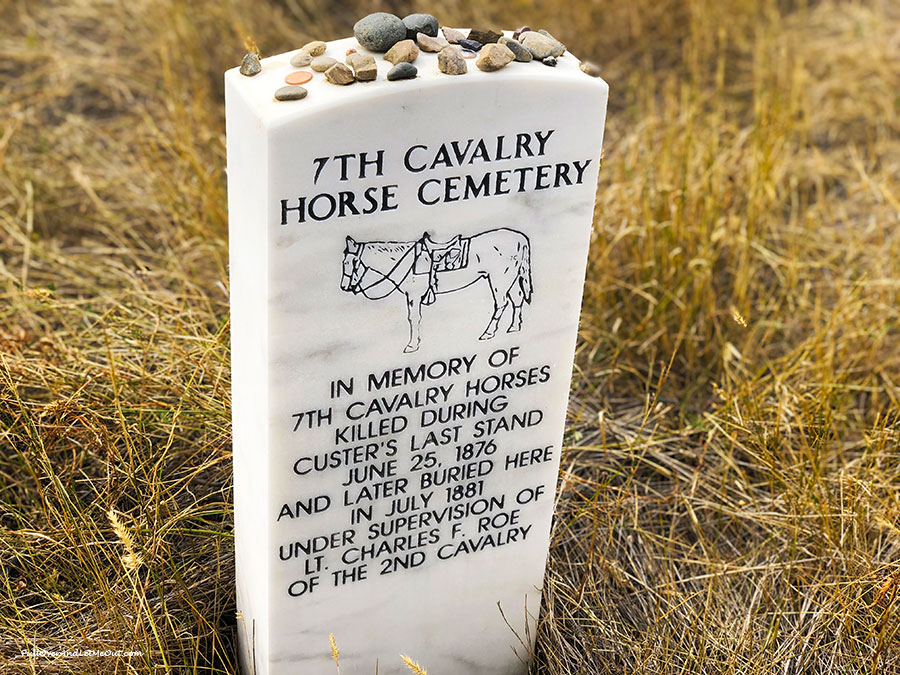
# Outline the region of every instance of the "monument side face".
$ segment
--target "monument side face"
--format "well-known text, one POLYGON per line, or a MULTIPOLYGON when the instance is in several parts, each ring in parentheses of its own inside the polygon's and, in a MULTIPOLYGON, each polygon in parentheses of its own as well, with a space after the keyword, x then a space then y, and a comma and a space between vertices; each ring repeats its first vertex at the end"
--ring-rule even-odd
MULTIPOLYGON (((553 69, 429 77, 403 82, 358 83, 344 90, 329 84, 322 104, 261 102, 242 124, 262 130, 253 185, 238 185, 232 172, 232 146, 244 132, 229 122, 229 190, 252 203, 254 217, 238 223, 231 208, 232 286, 236 312, 233 319, 235 374, 235 415, 236 535, 239 586, 258 594, 255 599, 239 592, 239 610, 255 627, 240 626, 247 667, 258 673, 334 673, 328 634, 338 641, 342 674, 404 673, 398 654, 409 654, 432 673, 512 674, 525 672, 539 609, 592 219, 607 96, 606 84, 580 73, 573 62, 553 69), (262 389, 238 393, 240 366, 247 382, 262 389), (253 272, 238 264, 243 255, 253 256, 253 272)), ((282 78, 279 59, 263 66, 282 78)), ((245 88, 241 95, 251 103, 257 91, 245 88)))
POLYGON ((269 477, 269 358, 266 328, 269 316, 267 268, 268 251, 266 199, 267 189, 267 133, 250 102, 244 98, 233 80, 226 78, 226 116, 228 186, 232 377, 233 457, 236 550, 235 557, 240 657, 245 673, 267 672, 255 665, 267 663, 268 593, 267 567, 271 543, 266 539, 269 508, 265 502, 269 477))

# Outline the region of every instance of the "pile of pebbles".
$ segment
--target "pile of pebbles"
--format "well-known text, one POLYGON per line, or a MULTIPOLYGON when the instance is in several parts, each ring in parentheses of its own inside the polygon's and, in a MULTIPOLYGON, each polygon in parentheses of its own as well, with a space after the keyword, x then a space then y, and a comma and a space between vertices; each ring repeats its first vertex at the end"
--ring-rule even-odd
MULTIPOLYGON (((468 71, 467 60, 474 59, 476 67, 485 72, 499 71, 514 62, 528 63, 536 60, 547 66, 556 67, 559 58, 567 51, 565 45, 545 30, 532 30, 530 26, 523 26, 515 30, 511 37, 506 37, 499 31, 474 28, 467 32, 440 26, 436 18, 428 14, 411 14, 402 19, 386 12, 376 12, 361 19, 354 25, 354 35, 360 46, 368 51, 383 54, 383 59, 392 65, 386 76, 391 81, 417 78, 418 69, 414 64, 421 51, 436 53, 439 71, 449 75, 465 75, 468 71)), ((290 64, 296 68, 308 68, 323 75, 328 82, 340 86, 377 80, 377 64, 374 57, 351 48, 345 53, 345 63, 325 54, 328 45, 322 41, 312 41, 302 47, 291 59, 290 64)), ((304 85, 313 79, 313 72, 298 69, 285 77, 286 85, 276 91, 274 97, 279 101, 304 99, 308 93, 304 85)), ((262 70, 258 54, 251 52, 244 56, 239 70, 242 75, 253 77, 262 70)), ((600 68, 589 62, 582 62, 581 70, 594 77, 599 76, 600 68)))

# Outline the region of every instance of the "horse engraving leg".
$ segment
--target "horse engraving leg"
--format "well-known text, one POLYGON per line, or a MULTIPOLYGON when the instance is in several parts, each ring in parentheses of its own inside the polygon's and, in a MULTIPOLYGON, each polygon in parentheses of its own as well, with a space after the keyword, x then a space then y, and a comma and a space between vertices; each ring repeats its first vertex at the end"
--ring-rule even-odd
POLYGON ((512 303, 512 317, 510 325, 507 331, 509 333, 518 332, 521 330, 522 322, 521 311, 523 306, 512 303))
POLYGON ((522 307, 524 303, 524 294, 520 284, 517 279, 510 288, 508 295, 509 301, 512 306, 512 316, 510 325, 507 331, 509 333, 517 332, 521 330, 522 322, 522 307))
POLYGON ((495 287, 493 280, 491 280, 491 288, 494 300, 495 308, 491 320, 483 333, 479 339, 486 340, 493 338, 498 330, 500 320, 509 302, 506 292, 495 287))
POLYGON ((421 303, 421 298, 407 295, 407 301, 408 317, 410 329, 410 338, 408 344, 404 349, 404 353, 411 353, 417 351, 420 346, 421 303))

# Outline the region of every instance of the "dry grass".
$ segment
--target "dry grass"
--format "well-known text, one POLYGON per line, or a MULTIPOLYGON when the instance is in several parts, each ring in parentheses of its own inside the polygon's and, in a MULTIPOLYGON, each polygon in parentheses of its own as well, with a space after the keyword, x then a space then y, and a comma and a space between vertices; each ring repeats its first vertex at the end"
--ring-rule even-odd
MULTIPOLYGON (((602 62, 612 91, 605 157, 543 619, 538 632, 534 673, 900 673, 900 457, 900 327, 900 6, 881 0, 845 4, 695 0, 452 1, 415 3, 452 25, 543 24, 577 52, 602 62)), ((400 2, 138 0, 134 2, 0 0, 0 668, 5 673, 232 673, 235 660, 230 488, 227 259, 221 71, 238 62, 248 35, 265 54, 348 34, 354 18, 374 9, 410 10, 400 2), (141 650, 143 657, 20 659, 19 650, 34 647, 141 650)))

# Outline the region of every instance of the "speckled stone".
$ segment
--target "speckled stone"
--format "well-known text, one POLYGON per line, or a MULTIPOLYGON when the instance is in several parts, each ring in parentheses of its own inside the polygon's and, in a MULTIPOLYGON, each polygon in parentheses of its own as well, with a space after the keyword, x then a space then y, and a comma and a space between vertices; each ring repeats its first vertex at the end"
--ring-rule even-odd
POLYGON ((531 31, 531 26, 526 25, 519 28, 514 31, 512 36, 514 40, 518 40, 523 33, 531 31))
POLYGON ((239 72, 245 76, 253 76, 261 72, 261 64, 258 55, 252 52, 248 52, 243 58, 241 64, 239 72))
POLYGON ((328 56, 319 56, 312 59, 311 66, 312 70, 319 72, 324 72, 337 63, 337 60, 328 56))
POLYGON ((549 38, 555 42, 556 46, 552 54, 552 55, 557 57, 561 56, 565 53, 566 49, 565 45, 551 34, 547 31, 543 29, 539 29, 537 32, 549 38))
POLYGON ((290 62, 292 66, 297 67, 304 67, 309 66, 313 58, 308 52, 301 50, 291 57, 290 62))
POLYGON ((305 98, 308 92, 304 87, 297 85, 290 85, 279 88, 274 95, 275 99, 279 101, 286 101, 299 100, 305 98))
POLYGON ((454 44, 458 44, 460 40, 466 39, 466 35, 461 31, 452 28, 444 27, 443 26, 442 31, 444 37, 449 43, 454 44))
POLYGON ((411 62, 415 61, 419 54, 419 50, 416 44, 413 40, 406 39, 398 42, 384 55, 384 59, 395 65, 402 62, 411 62))
POLYGON ((325 78, 331 83, 339 85, 347 85, 352 83, 356 80, 353 70, 348 66, 343 63, 337 62, 324 72, 325 78))
POLYGON ((460 52, 461 51, 457 46, 450 45, 442 49, 438 54, 438 67, 441 72, 450 75, 459 75, 467 73, 467 65, 460 52))
POLYGON ((504 36, 500 38, 498 44, 504 45, 514 53, 516 62, 529 62, 533 60, 533 56, 531 52, 517 41, 504 36))
POLYGON ((430 14, 414 13, 403 18, 402 21, 406 28, 406 38, 415 40, 417 33, 422 33, 431 37, 436 37, 438 33, 438 22, 436 18, 430 14))
POLYGON ((324 41, 313 41, 308 43, 302 47, 302 51, 309 53, 313 57, 320 56, 326 51, 327 45, 324 41))
POLYGON ((601 66, 593 62, 589 61, 584 61, 579 66, 582 71, 589 75, 593 77, 600 77, 601 73, 601 66))
POLYGON ((465 49, 475 52, 477 52, 481 50, 483 46, 482 44, 478 42, 473 40, 463 39, 458 42, 459 45, 465 49))
POLYGON ((475 65, 482 71, 489 72, 500 70, 510 63, 515 60, 515 54, 507 47, 503 45, 492 43, 483 46, 475 65))
POLYGON ((417 68, 412 64, 408 62, 401 62, 391 68, 387 75, 387 79, 392 81, 415 78, 417 75, 417 68))
POLYGON ((498 42, 499 38, 502 37, 502 33, 489 30, 471 29, 466 39, 477 41, 484 45, 498 42))
POLYGON ((399 17, 385 12, 377 12, 360 19, 354 26, 354 35, 361 45, 371 51, 382 53, 387 51, 396 43, 406 38, 407 30, 405 25, 399 17))
POLYGON ((423 51, 437 53, 450 44, 444 37, 432 37, 422 33, 418 33, 416 37, 416 41, 419 47, 423 51))
POLYGON ((525 32, 520 37, 519 41, 532 53, 533 57, 540 60, 552 55, 556 47, 556 41, 552 38, 548 37, 536 32, 525 32))
POLYGON ((353 53, 348 54, 346 61, 352 68, 358 81, 374 81, 377 77, 377 65, 373 56, 367 54, 353 53))
POLYGON ((541 60, 543 64, 552 67, 556 67, 558 62, 556 56, 550 55, 541 60))

